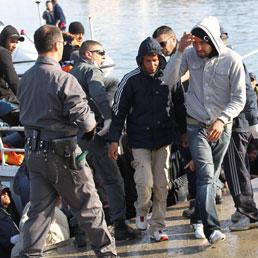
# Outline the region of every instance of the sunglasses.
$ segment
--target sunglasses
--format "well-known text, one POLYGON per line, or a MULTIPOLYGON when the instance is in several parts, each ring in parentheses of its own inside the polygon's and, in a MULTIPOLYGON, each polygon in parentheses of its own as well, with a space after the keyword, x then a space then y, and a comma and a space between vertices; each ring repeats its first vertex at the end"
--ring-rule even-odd
POLYGON ((162 48, 166 47, 167 43, 172 37, 171 35, 166 41, 163 41, 159 42, 159 43, 162 48))
POLYGON ((89 52, 100 54, 98 55, 104 56, 105 55, 105 51, 103 50, 93 50, 89 52))

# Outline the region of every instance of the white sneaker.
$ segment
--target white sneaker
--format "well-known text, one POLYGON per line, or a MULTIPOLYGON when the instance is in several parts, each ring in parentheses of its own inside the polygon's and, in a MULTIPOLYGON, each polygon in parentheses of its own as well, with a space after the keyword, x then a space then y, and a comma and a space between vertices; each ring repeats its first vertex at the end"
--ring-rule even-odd
POLYGON ((153 240, 157 242, 166 241, 168 241, 169 237, 168 239, 168 235, 161 230, 157 230, 159 231, 155 231, 152 235, 151 233, 151 240, 153 240))
POLYGON ((147 220, 146 216, 137 216, 136 219, 136 225, 137 229, 142 230, 146 230, 148 226, 147 220))
POLYGON ((210 244, 214 244, 220 241, 224 241, 226 239, 226 235, 219 230, 214 230, 210 236, 209 239, 210 244))
POLYGON ((203 230, 203 224, 192 224, 194 230, 194 234, 196 239, 204 239, 206 238, 203 230))

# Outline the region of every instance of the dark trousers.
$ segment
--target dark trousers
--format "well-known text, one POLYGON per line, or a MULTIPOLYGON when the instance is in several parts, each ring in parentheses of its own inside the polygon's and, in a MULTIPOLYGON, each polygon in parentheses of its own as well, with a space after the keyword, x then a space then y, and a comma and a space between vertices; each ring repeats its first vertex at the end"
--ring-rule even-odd
MULTIPOLYGON (((96 190, 91 171, 84 160, 79 168, 75 169, 71 169, 65 158, 56 154, 51 150, 46 151, 44 150, 31 151, 26 148, 26 163, 29 171, 30 183, 30 195, 31 207, 28 213, 29 220, 24 224, 24 237, 23 242, 24 244, 23 257, 42 257, 42 251, 49 228, 51 220, 53 219, 57 196, 61 195, 62 197, 71 208, 74 215, 77 219, 81 228, 85 231, 97 256, 111 255, 116 253, 114 242, 107 228, 101 203, 96 190)), ((75 153, 78 155, 82 152, 78 146, 75 153)))
POLYGON ((122 177, 118 166, 116 161, 111 160, 108 156, 108 145, 104 137, 99 136, 96 134, 93 139, 89 142, 79 140, 80 147, 83 149, 87 149, 89 153, 87 156, 87 160, 90 166, 94 171, 97 178, 100 177, 103 181, 103 185, 106 193, 110 208, 110 218, 111 222, 115 222, 117 220, 124 220, 126 216, 126 207, 124 185, 124 181, 122 177))
POLYGON ((224 169, 229 189, 234 201, 236 207, 238 211, 247 216, 252 220, 258 221, 258 211, 255 204, 253 196, 253 189, 252 189, 247 152, 247 148, 249 140, 249 133, 243 132, 232 132, 230 143, 226 154, 224 160, 224 169))

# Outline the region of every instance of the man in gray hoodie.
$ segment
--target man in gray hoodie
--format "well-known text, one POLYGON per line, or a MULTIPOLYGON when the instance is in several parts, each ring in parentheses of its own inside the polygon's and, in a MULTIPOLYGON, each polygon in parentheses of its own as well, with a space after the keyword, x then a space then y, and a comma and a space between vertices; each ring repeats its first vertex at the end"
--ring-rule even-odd
POLYGON ((239 55, 230 49, 225 47, 220 37, 220 28, 218 20, 211 16, 204 19, 194 27, 190 33, 184 33, 180 41, 179 46, 175 54, 171 58, 166 67, 164 73, 164 83, 173 86, 188 69, 190 74, 188 91, 185 95, 185 103, 187 111, 187 131, 189 144, 193 160, 195 164, 197 173, 197 186, 195 215, 191 220, 192 223, 203 223, 204 229, 204 234, 211 244, 225 239, 225 235, 221 231, 214 200, 221 164, 229 143, 231 134, 232 121, 241 111, 244 107, 246 99, 245 78, 245 73, 241 58, 239 55))

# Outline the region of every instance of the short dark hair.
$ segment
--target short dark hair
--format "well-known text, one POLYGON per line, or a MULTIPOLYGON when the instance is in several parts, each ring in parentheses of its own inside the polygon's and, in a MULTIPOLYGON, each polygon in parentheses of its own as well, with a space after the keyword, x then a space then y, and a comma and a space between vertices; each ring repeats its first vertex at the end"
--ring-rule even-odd
POLYGON ((159 37, 160 35, 164 34, 168 34, 175 35, 175 34, 171 27, 164 25, 159 27, 154 31, 154 32, 152 36, 155 39, 159 37))
POLYGON ((63 39, 61 31, 58 27, 50 25, 44 25, 35 31, 34 36, 34 42, 37 52, 40 54, 48 52, 50 52, 53 48, 54 43, 63 40, 63 39))
POLYGON ((82 33, 84 36, 85 31, 84 30, 84 26, 82 25, 83 24, 77 21, 70 23, 69 27, 68 29, 69 33, 74 34, 78 34, 82 33))
POLYGON ((89 50, 91 46, 93 46, 97 45, 102 46, 102 44, 100 42, 92 40, 87 40, 83 42, 79 50, 79 55, 82 56, 84 56, 82 55, 86 52, 85 51, 89 50))

